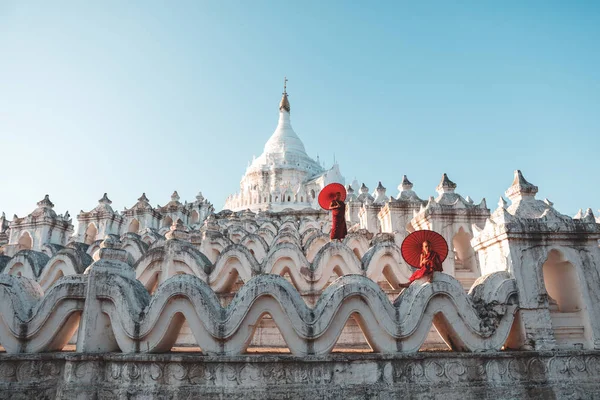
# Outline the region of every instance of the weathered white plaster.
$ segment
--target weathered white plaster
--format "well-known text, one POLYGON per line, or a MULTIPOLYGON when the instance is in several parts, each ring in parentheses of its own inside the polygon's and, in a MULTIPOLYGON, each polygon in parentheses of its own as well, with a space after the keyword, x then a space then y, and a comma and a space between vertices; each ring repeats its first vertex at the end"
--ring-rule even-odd
MULTIPOLYGON (((116 212, 105 194, 91 211, 78 214, 79 225, 74 236, 69 214, 57 215, 47 195, 29 216, 8 221, 3 213, 0 219, 0 344, 10 354, 60 351, 76 334, 76 351, 81 358, 109 352, 138 353, 167 353, 175 346, 197 346, 207 358, 228 369, 227 359, 249 351, 286 347, 304 362, 339 349, 371 350, 379 354, 373 364, 354 371, 366 382, 412 377, 415 372, 398 372, 384 363, 386 358, 444 347, 457 352, 488 352, 512 365, 527 354, 518 350, 560 350, 585 366, 594 350, 600 348, 600 225, 589 208, 572 218, 559 213, 550 201, 535 199, 538 188, 516 171, 513 183, 505 193, 511 205, 501 197, 497 209, 491 213, 483 199, 479 204, 455 192, 456 186, 445 173, 437 187, 438 196, 420 200, 405 175, 395 198, 388 196, 381 181, 373 192, 355 182, 348 186, 346 218, 350 232, 343 241, 329 241, 330 215, 315 203, 320 189, 330 181, 343 181, 337 166, 327 172, 308 156, 289 122, 289 102, 285 93, 280 106, 280 122, 263 153, 248 169, 241 183, 241 192, 226 201, 230 208, 217 213, 200 192, 193 202, 182 202, 176 191, 165 206, 152 207, 144 193, 131 208, 116 212), (442 234, 451 248, 442 273, 434 273, 432 282, 422 279, 403 291, 400 286, 415 271, 402 260, 400 243, 412 230, 430 229, 442 234)), ((434 368, 433 385, 449 374, 474 376, 474 372, 462 374, 434 368)), ((533 356, 524 368, 534 374, 542 360, 533 356)), ((556 368, 548 362, 543 375, 556 380, 556 368)), ((79 383, 87 373, 65 373, 66 378, 79 383)), ((497 365, 495 359, 486 364, 495 381, 497 365)), ((455 368, 487 358, 476 355, 455 368)), ((409 368, 431 368, 418 362, 409 368)), ((0 361, 0 384, 4 365, 0 361)))
POLYGON ((338 165, 334 163, 331 169, 327 170, 318 162, 314 160, 307 154, 303 143, 291 126, 290 117, 290 104, 285 89, 279 107, 279 120, 276 129, 265 145, 263 152, 260 156, 253 159, 240 183, 240 191, 228 197, 225 203, 225 208, 235 211, 246 210, 257 211, 261 210, 280 211, 285 209, 298 210, 309 208, 319 208, 317 201, 318 194, 323 187, 332 182, 344 183, 344 179, 341 174, 338 165))
POLYGON ((563 347, 571 348, 575 342, 584 348, 600 348, 599 302, 600 294, 598 290, 600 265, 600 251, 598 247, 600 227, 592 217, 573 219, 557 212, 549 200, 541 201, 534 198, 539 188, 525 180, 520 170, 515 172, 514 181, 506 193, 512 203, 509 207, 502 198, 497 208, 487 220, 483 229, 474 226, 475 237, 471 242, 479 256, 482 272, 486 274, 501 270, 509 271, 515 278, 519 289, 520 321, 523 328, 515 338, 515 342, 527 348, 548 349, 563 347), (552 306, 553 300, 547 291, 549 276, 544 277, 544 265, 550 262, 553 254, 561 263, 568 263, 572 275, 570 291, 580 308, 575 315, 561 315, 556 307, 552 306))

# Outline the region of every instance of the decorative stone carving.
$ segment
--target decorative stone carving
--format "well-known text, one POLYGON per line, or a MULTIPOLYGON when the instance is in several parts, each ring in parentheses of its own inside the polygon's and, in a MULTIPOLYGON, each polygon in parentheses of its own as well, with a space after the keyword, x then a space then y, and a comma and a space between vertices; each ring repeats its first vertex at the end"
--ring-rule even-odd
POLYGON ((132 396, 151 398, 214 398, 225 397, 234 399, 253 398, 346 398, 369 397, 401 398, 409 394, 413 398, 432 398, 441 396, 448 399, 479 398, 493 397, 500 399, 579 398, 596 398, 600 393, 597 377, 600 364, 600 357, 595 351, 574 354, 541 352, 457 354, 449 353, 421 353, 417 357, 410 355, 383 356, 379 355, 329 355, 325 357, 312 357, 309 363, 285 356, 215 357, 187 355, 147 355, 108 354, 95 356, 58 354, 29 356, 0 356, 0 383, 6 398, 91 398, 108 399, 132 396))

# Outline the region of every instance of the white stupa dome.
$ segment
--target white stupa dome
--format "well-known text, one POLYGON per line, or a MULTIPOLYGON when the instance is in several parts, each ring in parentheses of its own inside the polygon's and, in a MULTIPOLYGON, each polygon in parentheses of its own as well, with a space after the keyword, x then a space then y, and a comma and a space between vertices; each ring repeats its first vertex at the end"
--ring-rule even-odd
POLYGON ((258 157, 254 159, 247 172, 259 169, 286 168, 292 168, 306 171, 309 175, 324 172, 323 168, 307 154, 303 143, 291 126, 290 117, 290 104, 284 87, 283 95, 279 107, 280 114, 278 124, 273 134, 266 143, 262 154, 258 157))
POLYGON ((253 211, 263 210, 278 211, 286 209, 300 210, 318 207, 315 197, 323 186, 331 182, 344 182, 336 163, 330 170, 325 170, 319 163, 308 156, 302 141, 292 128, 290 120, 290 106, 285 84, 279 107, 279 119, 276 129, 266 143, 262 154, 254 159, 247 169, 240 182, 240 191, 226 200, 225 208, 234 211, 249 209, 253 211))

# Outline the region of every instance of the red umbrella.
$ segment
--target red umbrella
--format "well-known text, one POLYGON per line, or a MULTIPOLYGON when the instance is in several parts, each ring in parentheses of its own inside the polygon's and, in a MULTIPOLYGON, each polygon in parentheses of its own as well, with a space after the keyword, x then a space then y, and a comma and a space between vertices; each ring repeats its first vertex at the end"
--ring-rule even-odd
POLYGON ((442 236, 436 232, 429 230, 420 230, 412 233, 405 238, 401 246, 401 252, 404 259, 411 266, 418 268, 420 267, 420 256, 422 252, 422 245, 424 241, 429 241, 430 245, 430 251, 433 251, 439 255, 441 263, 444 261, 448 254, 448 244, 442 236))
POLYGON ((338 183, 331 183, 323 188, 319 194, 318 199, 319 204, 323 209, 328 210, 331 204, 332 200, 334 200, 338 191, 341 195, 340 201, 344 201, 346 198, 346 189, 342 184, 338 183))

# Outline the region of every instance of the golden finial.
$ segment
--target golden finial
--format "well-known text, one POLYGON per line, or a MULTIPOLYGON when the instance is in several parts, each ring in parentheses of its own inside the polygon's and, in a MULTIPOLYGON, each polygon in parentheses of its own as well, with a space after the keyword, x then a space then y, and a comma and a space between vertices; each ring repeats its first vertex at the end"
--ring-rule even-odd
POLYGON ((288 81, 287 77, 284 77, 284 92, 281 94, 283 95, 279 106, 280 111, 284 110, 288 112, 289 114, 290 110, 290 106, 286 89, 287 87, 287 81, 288 81))

